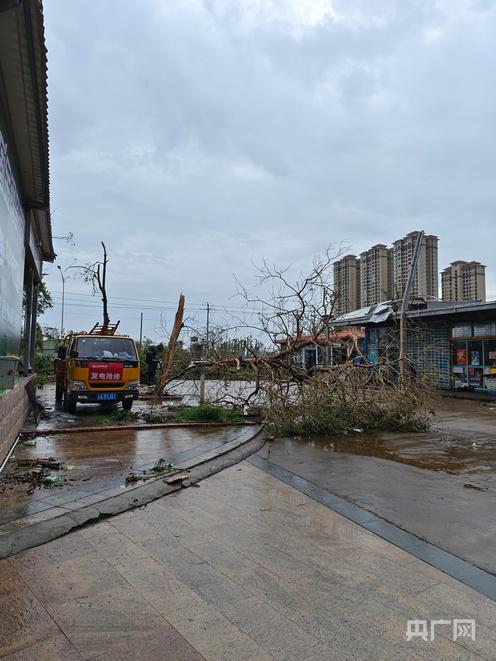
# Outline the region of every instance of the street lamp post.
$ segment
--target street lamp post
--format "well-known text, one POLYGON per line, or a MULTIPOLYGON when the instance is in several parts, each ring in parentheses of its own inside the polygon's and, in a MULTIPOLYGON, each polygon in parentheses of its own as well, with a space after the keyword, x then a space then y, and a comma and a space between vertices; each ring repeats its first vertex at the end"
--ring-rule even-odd
POLYGON ((64 314, 65 292, 65 277, 63 273, 63 271, 60 265, 56 266, 59 270, 61 276, 62 282, 62 297, 61 320, 61 327, 60 331, 61 341, 63 340, 64 336, 64 314))

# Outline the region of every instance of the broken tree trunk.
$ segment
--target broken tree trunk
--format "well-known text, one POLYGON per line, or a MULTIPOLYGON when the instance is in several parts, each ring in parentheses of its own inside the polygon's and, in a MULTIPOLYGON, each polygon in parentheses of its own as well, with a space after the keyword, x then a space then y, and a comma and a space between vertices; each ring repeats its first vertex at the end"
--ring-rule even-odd
POLYGON ((185 299, 183 294, 181 294, 179 300, 178 306, 170 339, 166 350, 164 354, 163 365, 158 382, 155 389, 156 394, 162 394, 168 379, 169 374, 172 366, 176 347, 180 332, 183 326, 183 320, 185 299))

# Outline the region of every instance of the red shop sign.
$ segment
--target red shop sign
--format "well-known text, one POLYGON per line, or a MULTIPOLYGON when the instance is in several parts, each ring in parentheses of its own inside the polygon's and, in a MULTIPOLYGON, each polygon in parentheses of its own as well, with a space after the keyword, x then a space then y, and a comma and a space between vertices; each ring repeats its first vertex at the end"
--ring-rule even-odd
POLYGON ((123 363, 105 362, 89 362, 89 381, 121 381, 123 377, 123 363))

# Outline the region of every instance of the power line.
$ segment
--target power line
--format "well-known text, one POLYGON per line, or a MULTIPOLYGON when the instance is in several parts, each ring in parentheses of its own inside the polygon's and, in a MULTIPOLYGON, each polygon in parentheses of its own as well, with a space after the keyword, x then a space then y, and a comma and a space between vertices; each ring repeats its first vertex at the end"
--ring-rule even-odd
MULTIPOLYGON (((177 308, 177 301, 165 301, 152 299, 125 297, 113 296, 109 300, 137 301, 140 302, 154 303, 168 305, 175 305, 174 310, 177 308)), ((211 309, 216 308, 239 310, 244 308, 235 305, 231 306, 223 304, 210 304, 211 309)), ((96 295, 80 292, 72 292, 66 291, 66 295, 82 297, 90 297, 92 298, 96 295)), ((206 303, 196 303, 188 303, 188 307, 195 306, 199 308, 199 310, 206 310, 206 303)), ((61 290, 54 289, 51 293, 62 294, 61 290)))

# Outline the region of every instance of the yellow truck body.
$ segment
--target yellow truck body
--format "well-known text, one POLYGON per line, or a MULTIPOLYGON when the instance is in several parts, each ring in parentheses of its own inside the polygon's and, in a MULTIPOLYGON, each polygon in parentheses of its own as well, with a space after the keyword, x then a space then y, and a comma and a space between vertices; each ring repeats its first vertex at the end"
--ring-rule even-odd
POLYGON ((59 347, 59 356, 56 362, 56 400, 64 403, 66 409, 74 412, 78 403, 122 403, 124 409, 131 410, 133 401, 139 397, 140 369, 139 354, 134 340, 126 335, 82 333, 73 333, 65 339, 63 347, 59 347))

